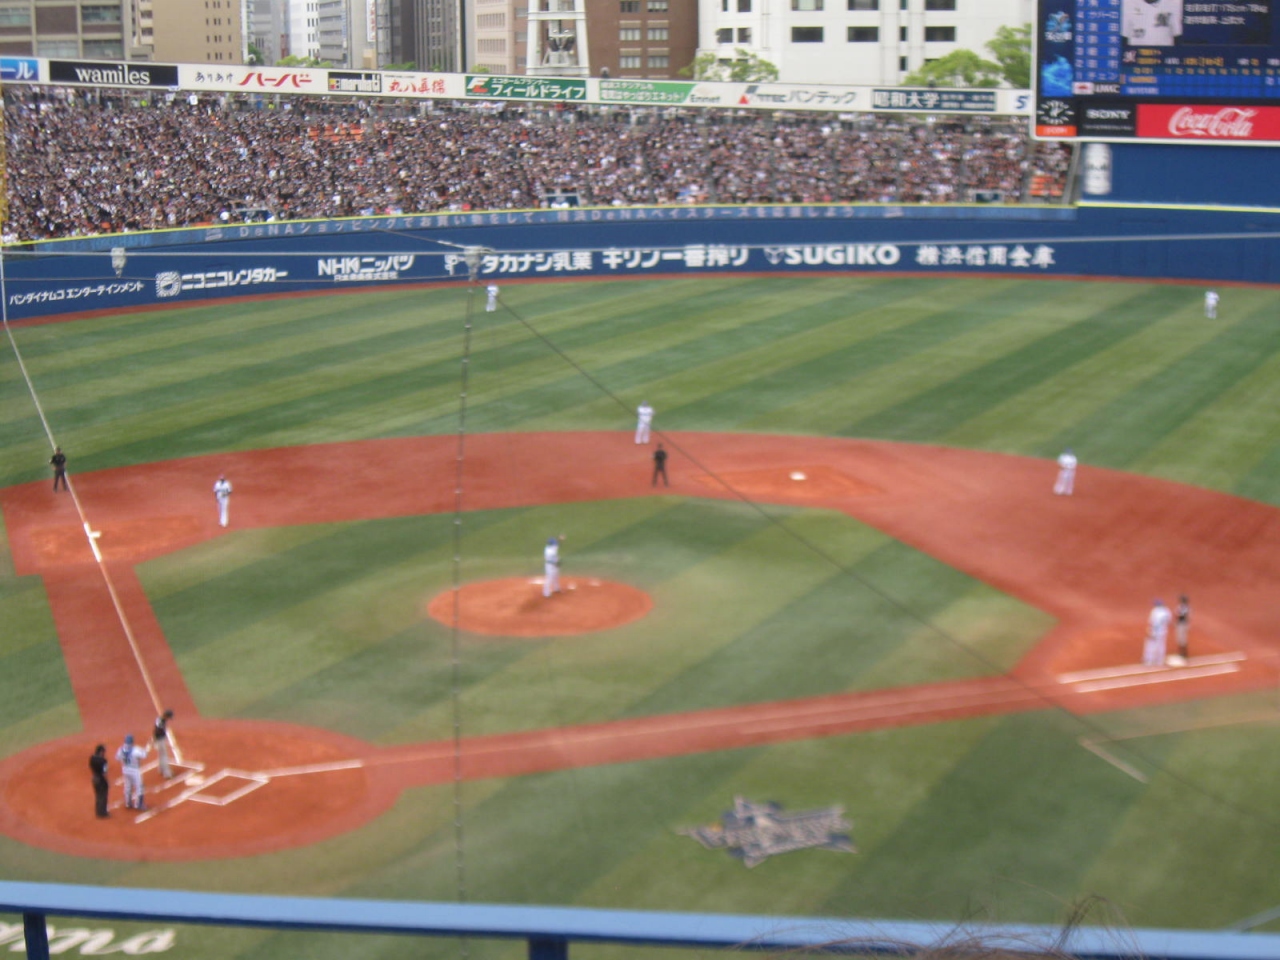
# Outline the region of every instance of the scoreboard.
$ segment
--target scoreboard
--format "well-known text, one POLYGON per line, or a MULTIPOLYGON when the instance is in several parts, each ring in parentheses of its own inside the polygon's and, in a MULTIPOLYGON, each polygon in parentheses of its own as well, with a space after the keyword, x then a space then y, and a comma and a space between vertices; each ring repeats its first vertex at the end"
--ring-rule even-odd
POLYGON ((1280 142, 1280 17, 1273 16, 1271 0, 1038 0, 1034 78, 1036 115, 1033 128, 1036 138, 1123 141, 1141 140, 1222 144, 1280 142))

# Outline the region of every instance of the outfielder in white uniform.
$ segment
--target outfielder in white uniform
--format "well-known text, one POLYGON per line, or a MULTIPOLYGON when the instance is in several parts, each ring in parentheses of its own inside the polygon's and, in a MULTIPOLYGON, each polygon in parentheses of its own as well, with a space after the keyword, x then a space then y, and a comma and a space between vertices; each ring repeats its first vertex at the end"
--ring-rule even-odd
POLYGON ((1172 618, 1171 612, 1161 599, 1156 599, 1149 614, 1148 631, 1144 646, 1142 664, 1150 666, 1163 666, 1166 660, 1168 631, 1172 618))
POLYGON ((1172 46, 1183 31, 1183 0, 1125 0, 1122 10, 1121 33, 1130 46, 1172 46))
POLYGON ((554 593, 560 592, 559 566, 560 566, 559 545, 557 538, 553 537, 548 539, 547 543, 544 549, 544 571, 543 594, 544 598, 550 597, 554 593))
POLYGON ((650 440, 651 425, 654 415, 654 409, 646 402, 642 402, 637 409, 637 424, 635 438, 635 444, 647 444, 650 440))
POLYGON ((1062 495, 1069 496, 1073 494, 1074 478, 1077 466, 1077 460, 1071 448, 1066 448, 1057 460, 1059 468, 1053 491, 1055 495, 1062 495))
POLYGON ((218 506, 220 526, 224 527, 228 526, 229 516, 229 502, 232 491, 232 485, 222 474, 214 484, 213 491, 218 506))
POLYGON ((1217 309, 1219 301, 1219 296, 1216 291, 1210 290, 1204 294, 1204 310, 1206 318, 1211 319, 1216 319, 1217 309))
POLYGON ((497 307, 497 299, 499 292, 499 286, 491 284, 486 287, 487 299, 486 312, 495 312, 497 307))
POLYGON ((124 744, 115 754, 122 770, 125 802, 127 808, 146 810, 141 767, 141 763, 148 755, 148 749, 135 745, 132 734, 125 736, 124 744))

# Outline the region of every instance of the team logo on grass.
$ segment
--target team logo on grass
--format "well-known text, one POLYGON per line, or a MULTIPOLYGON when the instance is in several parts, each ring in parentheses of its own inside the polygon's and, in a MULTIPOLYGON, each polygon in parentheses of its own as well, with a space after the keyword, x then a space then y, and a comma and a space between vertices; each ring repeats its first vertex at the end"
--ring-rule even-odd
POLYGON ((815 848, 852 853, 858 852, 850 837, 852 824, 844 817, 844 807, 836 806, 785 814, 777 803, 756 803, 741 797, 735 797, 733 808, 723 813, 719 824, 678 830, 680 834, 694 838, 707 849, 726 849, 750 868, 777 854, 803 849, 815 848))

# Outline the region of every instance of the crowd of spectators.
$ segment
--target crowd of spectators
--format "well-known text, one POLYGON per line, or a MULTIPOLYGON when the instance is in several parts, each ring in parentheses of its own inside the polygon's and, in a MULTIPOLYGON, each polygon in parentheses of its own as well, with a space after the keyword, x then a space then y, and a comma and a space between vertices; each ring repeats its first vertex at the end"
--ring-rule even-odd
POLYGON ((5 240, 16 241, 255 219, 292 219, 460 210, 529 209, 570 202, 592 205, 715 203, 868 202, 882 203, 1015 202, 1061 196, 1069 159, 1067 148, 1030 142, 1024 123, 981 117, 946 119, 870 115, 848 118, 700 112, 673 113, 410 103, 391 104, 300 98, 166 95, 143 101, 134 93, 109 94, 65 88, 8 88, 4 89, 9 193, 5 240))

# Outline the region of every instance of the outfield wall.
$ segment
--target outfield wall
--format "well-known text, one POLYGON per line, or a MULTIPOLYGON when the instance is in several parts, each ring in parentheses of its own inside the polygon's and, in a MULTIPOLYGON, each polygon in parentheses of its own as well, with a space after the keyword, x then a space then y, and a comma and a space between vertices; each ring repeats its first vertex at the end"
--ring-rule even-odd
POLYGON ((5 252, 4 301, 10 321, 98 310, 120 310, 222 298, 467 280, 464 247, 484 246, 478 273, 481 282, 726 273, 888 272, 1151 278, 1206 282, 1280 282, 1280 211, 1217 211, 1127 207, 1077 208, 885 207, 813 206, 633 208, 434 215, 226 226, 34 244, 5 252))

